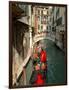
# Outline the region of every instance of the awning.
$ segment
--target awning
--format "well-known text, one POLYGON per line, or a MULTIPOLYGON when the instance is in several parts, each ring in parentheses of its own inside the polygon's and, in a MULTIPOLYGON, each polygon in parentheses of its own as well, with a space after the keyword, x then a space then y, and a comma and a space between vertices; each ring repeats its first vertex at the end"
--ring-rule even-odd
POLYGON ((28 16, 24 16, 26 17, 22 17, 19 19, 17 19, 18 21, 23 23, 27 25, 29 25, 28 20, 28 16))

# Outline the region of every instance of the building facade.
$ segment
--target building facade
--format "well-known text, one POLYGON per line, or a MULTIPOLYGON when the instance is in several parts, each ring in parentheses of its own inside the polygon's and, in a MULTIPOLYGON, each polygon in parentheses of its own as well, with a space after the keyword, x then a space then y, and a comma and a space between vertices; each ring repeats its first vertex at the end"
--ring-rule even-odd
POLYGON ((47 22, 48 18, 48 9, 50 9, 46 6, 47 7, 38 6, 34 6, 33 9, 34 21, 35 34, 36 33, 40 33, 47 30, 47 25, 48 23, 47 24, 48 20, 47 22))
POLYGON ((24 68, 22 65, 25 59, 26 57, 27 59, 27 54, 28 50, 32 45, 32 35, 31 31, 32 33, 31 20, 31 5, 27 5, 15 3, 14 2, 11 6, 12 10, 11 12, 13 16, 12 17, 12 25, 13 29, 12 27, 13 35, 13 43, 12 50, 13 54, 12 69, 12 80, 13 78, 12 83, 12 85, 15 86, 20 86, 25 85, 27 84, 28 86, 31 75, 32 70, 30 73, 29 71, 28 73, 29 66, 31 70, 32 66, 32 61, 30 60, 27 66, 24 68), (20 11, 21 9, 21 13, 20 11))
POLYGON ((52 7, 51 7, 49 11, 50 15, 49 19, 48 20, 48 24, 49 22, 48 26, 49 28, 48 29, 50 32, 50 38, 51 36, 53 40, 54 38, 54 41, 58 47, 62 49, 63 51, 64 49, 64 42, 65 44, 64 40, 64 36, 65 38, 64 33, 66 32, 65 27, 65 8, 63 7, 57 7, 59 6, 55 7, 56 6, 52 7))

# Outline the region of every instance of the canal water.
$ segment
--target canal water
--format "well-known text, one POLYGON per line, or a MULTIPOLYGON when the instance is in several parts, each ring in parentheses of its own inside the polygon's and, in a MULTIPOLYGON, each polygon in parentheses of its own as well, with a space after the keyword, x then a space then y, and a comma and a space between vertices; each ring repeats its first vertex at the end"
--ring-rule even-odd
POLYGON ((47 69, 46 82, 47 85, 51 85, 54 84, 52 85, 59 84, 64 84, 66 80, 66 65, 65 61, 66 63, 65 58, 65 53, 59 48, 55 45, 55 43, 50 40, 44 40, 44 41, 46 45, 47 59, 47 69))

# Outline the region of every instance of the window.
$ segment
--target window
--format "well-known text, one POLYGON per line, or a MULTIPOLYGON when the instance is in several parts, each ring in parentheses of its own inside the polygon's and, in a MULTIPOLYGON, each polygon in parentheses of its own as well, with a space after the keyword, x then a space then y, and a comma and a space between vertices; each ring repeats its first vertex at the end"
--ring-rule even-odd
POLYGON ((41 15, 43 15, 43 9, 41 12, 41 15))
POLYGON ((52 27, 52 31, 54 31, 54 27, 52 27))
POLYGON ((51 30, 51 26, 49 26, 50 31, 51 30))
POLYGON ((40 30, 40 25, 38 25, 38 30, 40 30))
POLYGON ((54 17, 53 15, 52 24, 54 24, 54 17))
POLYGON ((46 16, 42 16, 41 19, 41 24, 46 24, 46 16))
POLYGON ((51 15, 54 11, 54 7, 52 7, 51 15))
POLYGON ((41 26, 41 30, 43 30, 43 26, 41 26))
POLYGON ((40 15, 40 10, 38 10, 38 15, 40 15))
POLYGON ((40 21, 40 16, 38 16, 38 21, 40 21))
POLYGON ((48 27, 47 25, 47 29, 48 31, 48 27))
POLYGON ((48 12, 47 10, 47 14, 48 16, 48 12))
POLYGON ((51 16, 50 18, 50 23, 51 21, 51 16))
POLYGON ((43 15, 41 18, 41 24, 43 24, 43 15))
POLYGON ((53 26, 52 29, 52 31, 56 32, 54 31, 56 31, 56 27, 53 26))
POLYGON ((57 27, 58 26, 62 24, 62 17, 60 17, 56 22, 57 27))
POLYGON ((59 15, 59 9, 58 7, 56 14, 56 19, 59 15))
POLYGON ((46 16, 43 17, 46 19, 46 16))

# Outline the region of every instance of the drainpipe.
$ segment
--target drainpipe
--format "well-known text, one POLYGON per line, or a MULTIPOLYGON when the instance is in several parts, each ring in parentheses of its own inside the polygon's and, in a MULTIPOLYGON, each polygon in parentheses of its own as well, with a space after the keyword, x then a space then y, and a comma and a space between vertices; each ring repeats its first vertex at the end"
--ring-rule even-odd
POLYGON ((31 9, 31 5, 29 5, 29 29, 30 41, 30 48, 32 48, 32 20, 31 9))

